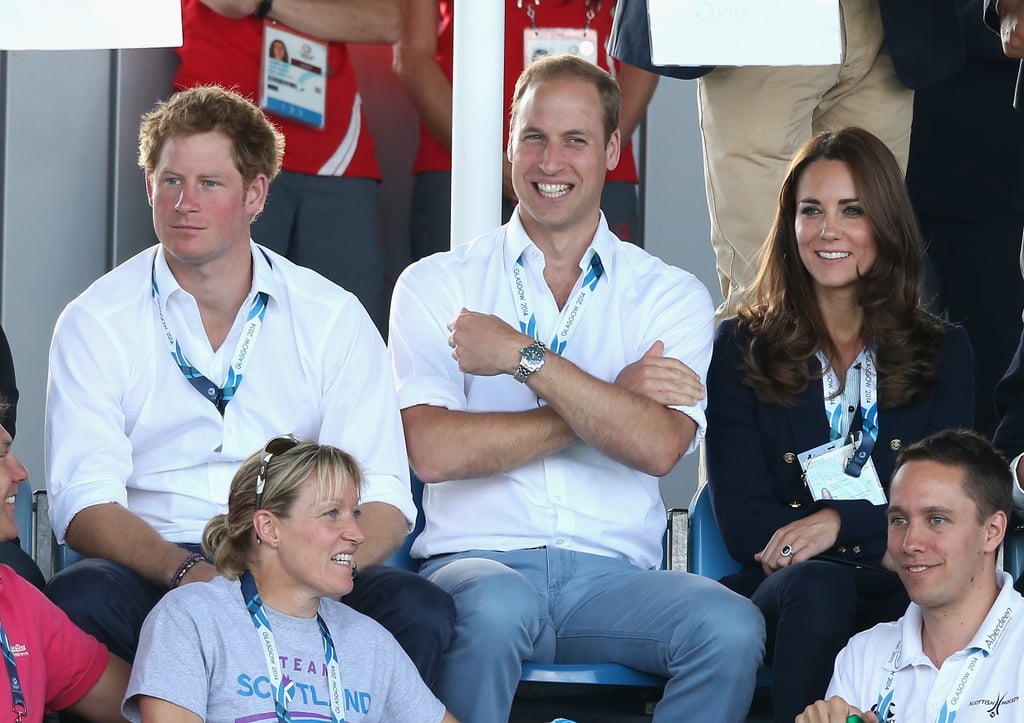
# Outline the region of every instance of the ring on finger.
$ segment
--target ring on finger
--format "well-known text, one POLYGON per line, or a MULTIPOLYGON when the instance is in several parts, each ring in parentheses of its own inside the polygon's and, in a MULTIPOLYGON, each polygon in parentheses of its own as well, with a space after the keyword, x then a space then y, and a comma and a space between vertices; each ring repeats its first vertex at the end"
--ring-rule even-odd
POLYGON ((781 548, 780 555, 783 557, 792 557, 795 553, 794 549, 791 545, 787 544, 781 548))

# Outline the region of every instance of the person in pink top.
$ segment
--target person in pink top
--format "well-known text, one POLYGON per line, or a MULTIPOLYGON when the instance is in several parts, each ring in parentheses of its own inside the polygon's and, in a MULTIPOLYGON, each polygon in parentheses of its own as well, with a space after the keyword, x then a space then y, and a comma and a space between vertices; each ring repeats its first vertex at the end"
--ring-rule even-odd
MULTIPOLYGON (((110 653, 100 642, 77 627, 35 587, 6 565, 0 565, 0 645, 4 660, 0 681, 0 710, 12 710, 0 719, 32 723, 39 722, 52 711, 66 710, 90 720, 103 721, 121 721, 120 704, 126 689, 130 670, 126 662, 110 653)), ((18 534, 14 505, 17 487, 28 479, 28 471, 13 453, 11 435, 0 425, 0 493, 4 502, 0 517, 0 541, 15 539, 18 534)), ((0 396, 0 415, 4 414, 9 404, 0 396)))

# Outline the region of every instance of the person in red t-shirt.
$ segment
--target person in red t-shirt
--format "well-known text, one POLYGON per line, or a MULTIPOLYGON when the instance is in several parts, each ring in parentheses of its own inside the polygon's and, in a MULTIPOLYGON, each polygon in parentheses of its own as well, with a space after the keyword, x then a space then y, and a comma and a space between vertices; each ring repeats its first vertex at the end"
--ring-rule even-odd
MULTIPOLYGON (((101 643, 78 628, 35 587, 5 565, 0 565, 0 645, 5 659, 0 674, 0 710, 12 710, 1 719, 40 722, 47 713, 64 709, 90 720, 123 720, 120 710, 130 671, 127 662, 110 654, 101 643)), ((13 453, 11 435, 0 425, 0 496, 4 501, 0 516, 0 541, 14 539, 18 534, 14 505, 17 485, 28 480, 28 471, 13 453)), ((0 400, 0 415, 7 406, 6 401, 0 400)))
MULTIPOLYGON (((181 61, 172 84, 177 91, 200 85, 219 84, 259 103, 261 80, 267 60, 278 32, 287 32, 327 46, 322 126, 303 122, 278 109, 267 113, 286 137, 286 149, 281 172, 274 182, 265 208, 251 229, 253 239, 299 264, 309 267, 356 295, 380 330, 387 323, 383 249, 379 241, 377 217, 378 189, 381 176, 346 43, 393 43, 398 37, 400 22, 398 0, 342 0, 331 3, 310 3, 305 0, 182 0, 183 44, 177 51, 181 61)), ((302 44, 287 42, 286 67, 302 67, 302 44)))
MULTIPOLYGON (((453 48, 453 0, 403 0, 402 36, 394 51, 394 69, 421 118, 420 146, 413 166, 414 184, 411 217, 411 242, 414 259, 450 248, 452 90, 453 48)), ((591 60, 615 75, 622 93, 620 129, 624 142, 618 166, 607 174, 601 205, 611 231, 621 239, 643 246, 637 191, 638 178, 630 140, 657 86, 658 76, 614 60, 606 54, 606 43, 612 23, 615 0, 548 0, 525 3, 515 0, 505 0, 505 27, 504 98, 510 99, 514 84, 524 67, 526 43, 537 43, 536 57, 552 49, 559 53, 563 47, 558 41, 532 40, 555 28, 577 34, 585 30, 591 42, 591 60)), ((494 148, 495 162, 503 158, 503 221, 507 221, 516 202, 510 179, 510 167, 502 148, 494 148)))

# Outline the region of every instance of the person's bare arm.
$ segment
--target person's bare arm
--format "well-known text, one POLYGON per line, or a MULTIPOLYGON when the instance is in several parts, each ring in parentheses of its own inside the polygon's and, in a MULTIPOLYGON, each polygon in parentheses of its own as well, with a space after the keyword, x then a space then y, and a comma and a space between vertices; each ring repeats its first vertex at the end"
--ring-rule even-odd
POLYGON ((417 405, 403 410, 402 415, 411 466, 421 480, 425 483, 489 476, 514 468, 563 448, 578 440, 569 427, 549 406, 521 412, 463 412, 427 405, 417 405))
POLYGON ((121 704, 127 688, 131 669, 127 662, 110 653, 105 668, 99 679, 82 698, 67 708, 69 712, 91 721, 102 723, 126 720, 121 713, 121 704))
POLYGON ((621 92, 621 104, 619 128, 624 143, 629 141, 646 113, 648 105, 657 87, 659 76, 648 72, 625 63, 620 63, 617 72, 617 77, 621 92))
POLYGON ((139 701, 140 716, 143 723, 201 723, 202 719, 191 711, 165 700, 149 696, 140 696, 139 701))
MULTIPOLYGON (((67 544, 85 556, 105 558, 126 566, 157 586, 167 587, 178 566, 191 554, 172 542, 166 541, 150 526, 135 514, 115 502, 90 506, 80 511, 71 522, 66 533, 67 544)), ((210 580, 217 574, 215 569, 210 563, 200 562, 192 567, 180 583, 210 580)))
MULTIPOLYGON (((543 367, 526 380, 530 389, 547 403, 581 440, 621 463, 654 476, 665 475, 687 451, 696 433, 696 423, 686 415, 619 385, 602 381, 588 374, 568 360, 549 352, 543 367)), ((518 367, 521 349, 533 342, 532 338, 519 332, 498 317, 464 310, 451 324, 452 333, 450 341, 462 372, 480 375, 512 374, 518 367)))
POLYGON ((446 149, 451 150, 452 121, 452 85, 436 59, 437 45, 437 30, 440 17, 437 0, 403 0, 400 40, 393 47, 393 69, 427 129, 446 149))
MULTIPOLYGON (((267 18, 284 24, 298 31, 326 41, 353 43, 377 43, 390 44, 398 40, 401 22, 399 0, 274 0, 267 18)), ((220 14, 230 18, 244 18, 252 15, 260 5, 260 0, 201 0, 204 4, 220 14)))
POLYGON ((367 502, 359 505, 360 513, 359 524, 364 533, 364 541, 359 547, 355 557, 358 568, 365 569, 383 562, 402 545, 407 533, 407 524, 403 513, 393 505, 383 502, 367 502))

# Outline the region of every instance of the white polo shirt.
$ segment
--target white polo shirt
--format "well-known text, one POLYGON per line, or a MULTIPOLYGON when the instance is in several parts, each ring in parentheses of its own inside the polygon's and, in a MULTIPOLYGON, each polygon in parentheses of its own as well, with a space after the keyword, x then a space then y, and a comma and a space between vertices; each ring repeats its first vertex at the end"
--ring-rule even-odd
POLYGON ((51 524, 60 541, 74 516, 85 507, 114 501, 129 508, 170 541, 197 543, 209 518, 226 510, 230 482, 240 463, 276 435, 290 433, 341 448, 356 457, 367 475, 361 501, 383 501, 400 509, 411 524, 416 514, 408 483, 408 464, 398 408, 383 341, 356 297, 313 272, 252 243, 253 285, 225 341, 216 352, 210 347, 195 299, 175 282, 159 245, 149 248, 103 276, 67 306, 57 322, 51 347, 46 409, 45 450, 51 524), (263 291, 270 299, 240 385, 223 414, 190 384, 169 351, 152 291, 155 279, 167 323, 192 365, 217 385, 224 382, 254 298, 263 291))
POLYGON ((913 602, 899 621, 880 624, 853 637, 837 657, 833 676, 826 697, 839 696, 862 710, 870 709, 891 693, 893 717, 884 719, 896 723, 943 723, 952 721, 954 711, 956 723, 1024 721, 1024 600, 1013 588, 1013 580, 1008 573, 999 571, 996 578, 1001 592, 968 647, 950 656, 938 670, 923 652, 921 638, 921 609, 913 602), (894 655, 898 643, 901 649, 894 655), (886 685, 892 675, 892 685, 886 685))
MULTIPOLYGON (((547 546, 625 558, 644 569, 660 565, 666 513, 656 478, 622 465, 580 441, 570 447, 493 477, 430 484, 424 490, 425 529, 413 545, 413 555, 419 557, 476 549, 507 550, 547 546)), ((562 326, 558 307, 543 278, 544 255, 527 236, 516 213, 507 225, 453 250, 426 258, 406 269, 396 284, 391 311, 390 346, 401 408, 424 404, 462 411, 520 411, 536 408, 538 400, 531 390, 508 375, 481 377, 463 374, 450 353, 447 324, 463 309, 495 314, 517 329, 519 322, 512 269, 521 260, 540 339, 548 344, 562 326)), ((576 299, 596 252, 604 272, 578 313, 562 355, 596 378, 612 382, 625 366, 637 360, 658 340, 665 342, 665 355, 680 359, 704 379, 712 352, 713 308, 707 289, 694 277, 611 235, 603 219, 581 263, 581 278, 569 299, 576 299)), ((680 410, 694 419, 698 427, 692 448, 704 437, 704 403, 680 410)))

